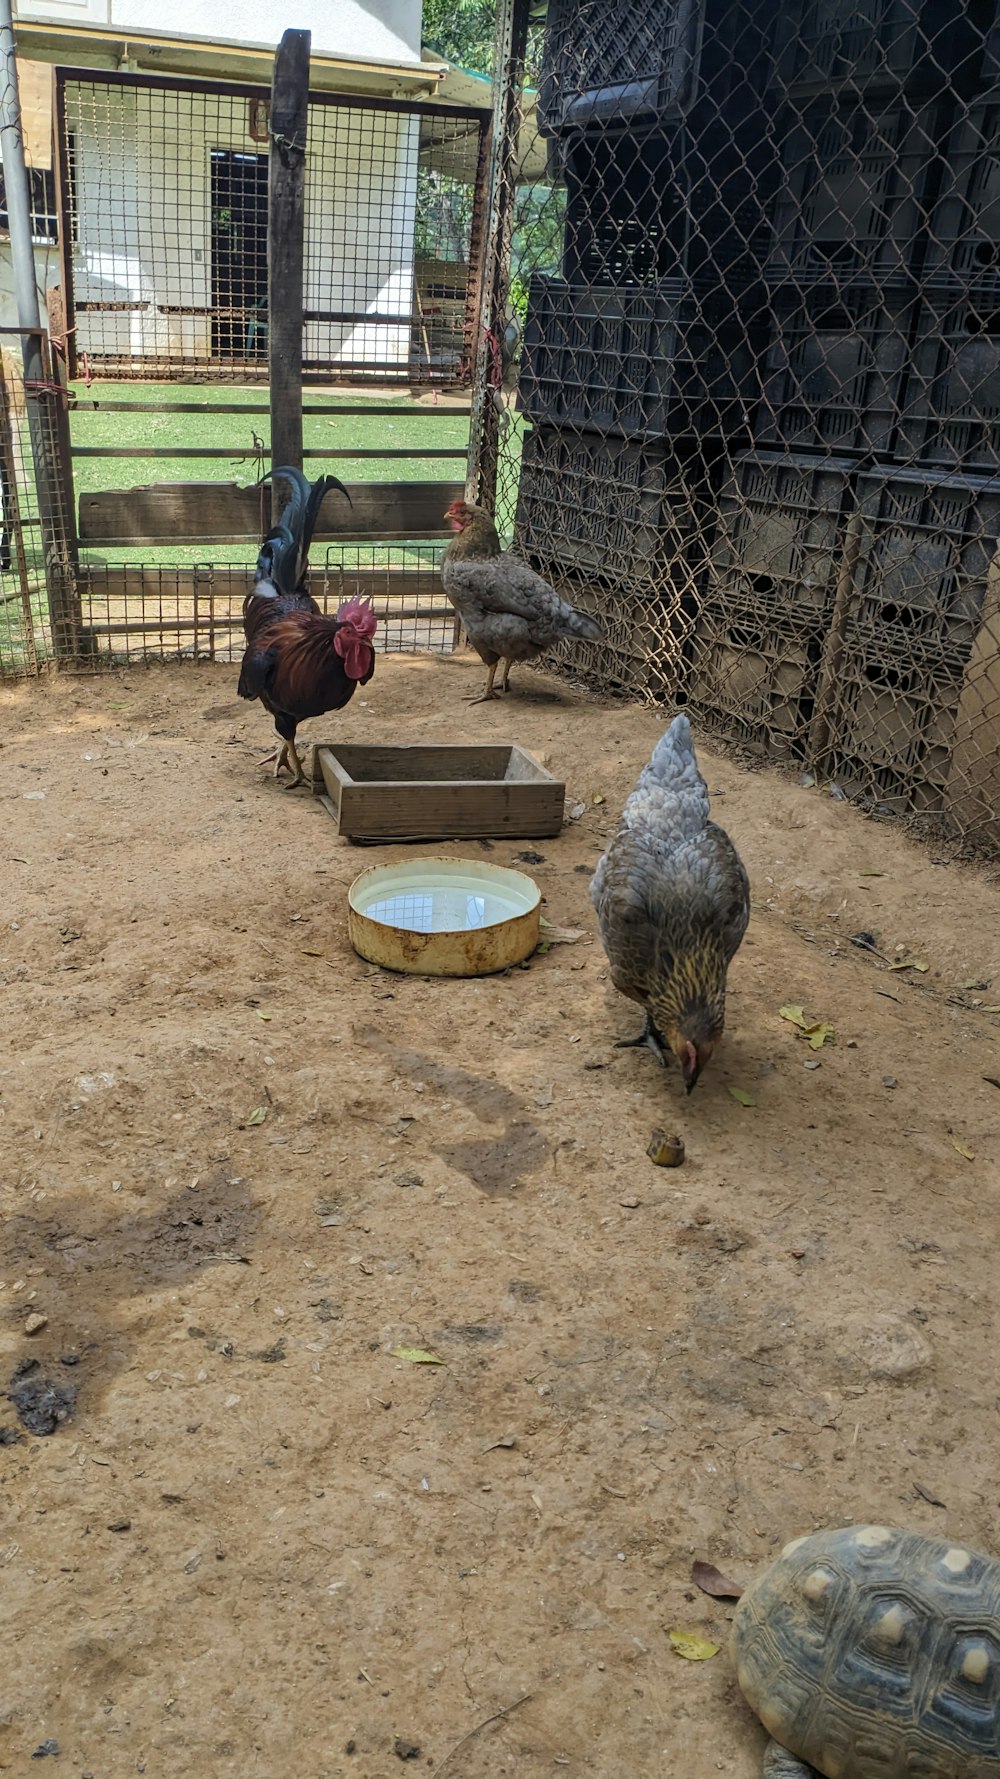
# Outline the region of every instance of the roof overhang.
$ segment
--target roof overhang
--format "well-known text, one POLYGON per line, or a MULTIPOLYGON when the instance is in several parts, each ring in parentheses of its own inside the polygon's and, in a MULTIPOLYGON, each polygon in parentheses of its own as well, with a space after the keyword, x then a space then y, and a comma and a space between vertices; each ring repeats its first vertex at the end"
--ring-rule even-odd
MULTIPOLYGON (((33 61, 120 71, 189 75, 193 77, 237 81, 270 86, 276 46, 221 39, 212 40, 136 29, 123 33, 120 29, 18 19, 14 25, 18 56, 33 61)), ((310 58, 310 85, 311 89, 389 96, 423 98, 439 96, 447 67, 440 58, 418 62, 399 62, 314 54, 310 58)))

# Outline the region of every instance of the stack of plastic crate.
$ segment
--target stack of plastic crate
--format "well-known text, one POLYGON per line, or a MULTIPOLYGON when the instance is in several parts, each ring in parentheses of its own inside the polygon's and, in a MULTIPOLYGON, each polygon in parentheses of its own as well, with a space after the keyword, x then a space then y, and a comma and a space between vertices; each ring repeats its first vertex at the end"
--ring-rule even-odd
MULTIPOLYGON (((975 7, 955 8, 939 0, 798 0, 792 17, 786 7, 775 37, 775 78, 786 100, 778 137, 782 174, 766 271, 772 318, 752 450, 737 459, 723 500, 711 590, 700 627, 709 644, 751 582, 768 585, 761 609, 782 606, 788 650, 801 658, 803 626, 814 627, 815 587, 804 585, 786 544, 814 520, 788 497, 789 481, 825 474, 829 512, 838 507, 821 627, 828 632, 850 518, 860 542, 843 632, 827 770, 853 796, 898 812, 940 808, 946 794, 950 737, 997 538, 1000 455, 1000 177, 995 156, 1000 112, 998 59, 975 7)), ((778 728, 764 715, 756 740, 770 751, 804 751, 820 678, 816 649, 802 674, 797 719, 778 728)), ((774 650, 774 699, 788 687, 788 667, 774 650)))
MULTIPOLYGON (((652 662, 652 683, 675 690, 682 660, 674 641, 704 579, 722 469, 727 453, 751 442, 767 323, 762 300, 770 153, 763 113, 769 30, 753 20, 758 7, 745 0, 550 0, 538 117, 555 144, 566 187, 566 222, 560 273, 531 280, 519 386, 520 406, 527 419, 516 522, 517 545, 545 574, 587 579, 613 639, 601 657, 602 678, 617 649, 622 683, 636 685, 636 661, 652 662)), ((581 666, 594 651, 578 651, 581 666)))

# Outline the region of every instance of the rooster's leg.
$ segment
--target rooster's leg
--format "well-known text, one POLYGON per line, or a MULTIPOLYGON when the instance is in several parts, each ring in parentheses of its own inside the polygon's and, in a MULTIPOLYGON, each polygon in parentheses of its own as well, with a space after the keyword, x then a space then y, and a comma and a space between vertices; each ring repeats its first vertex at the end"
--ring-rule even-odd
POLYGON ((293 789, 305 782, 305 776, 300 759, 293 741, 289 740, 285 742, 283 751, 290 768, 293 772, 293 776, 286 789, 293 789))
POLYGON ((489 701, 499 696, 498 692, 494 690, 494 682, 497 666, 497 661, 489 665, 486 687, 482 693, 468 702, 472 704, 489 701))
POLYGON ((274 768, 274 777, 278 778, 281 772, 288 763, 288 743, 282 742, 281 748, 277 750, 275 754, 268 756, 264 763, 267 763, 273 759, 275 763, 274 768))
POLYGON ((662 1046, 650 1019, 647 1014, 643 1031, 637 1037, 630 1039, 623 1039, 616 1042, 615 1048, 649 1047, 661 1064, 666 1067, 666 1057, 662 1046))

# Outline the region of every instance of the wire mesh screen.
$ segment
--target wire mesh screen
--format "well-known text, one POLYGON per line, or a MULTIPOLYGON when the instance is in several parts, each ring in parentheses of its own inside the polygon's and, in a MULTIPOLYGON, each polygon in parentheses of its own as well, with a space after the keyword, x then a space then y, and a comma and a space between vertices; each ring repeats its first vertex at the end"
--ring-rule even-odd
MULTIPOLYGON (((78 361, 103 376, 247 381, 266 377, 268 341, 268 93, 262 89, 162 78, 61 72, 57 107, 64 220, 63 269, 78 361)), ((305 373, 315 379, 436 385, 468 383, 472 368, 481 230, 475 202, 487 117, 484 112, 335 95, 313 95, 308 112, 303 353, 305 373)))
MULTIPOLYGON (((155 566, 141 560, 112 567, 102 563, 83 563, 78 577, 81 634, 89 647, 82 656, 88 666, 171 660, 240 662, 246 647, 242 610, 252 579, 252 563, 206 562, 155 566)), ((451 651, 455 645, 454 614, 440 588, 440 548, 430 544, 405 546, 340 545, 314 548, 308 589, 324 611, 334 615, 345 598, 370 597, 379 622, 373 645, 380 652, 451 651)))
POLYGON ((70 653, 80 647, 73 590, 72 520, 65 503, 65 483, 60 471, 65 462, 61 405, 43 340, 36 336, 40 376, 25 379, 21 344, 28 335, 15 328, 0 329, 0 681, 34 677, 52 656, 54 639, 70 653), (53 473, 40 484, 35 462, 51 465, 53 473))
POLYGON ((488 362, 480 488, 515 549, 606 627, 604 643, 566 646, 559 659, 600 686, 688 705, 702 728, 764 756, 785 760, 876 812, 927 817, 989 850, 1000 851, 1000 32, 993 0, 956 8, 938 0, 786 0, 772 9, 744 0, 549 0, 547 21, 528 23, 528 6, 508 0, 497 42, 519 69, 518 24, 526 31, 518 145, 502 167, 490 330, 508 349, 488 362))

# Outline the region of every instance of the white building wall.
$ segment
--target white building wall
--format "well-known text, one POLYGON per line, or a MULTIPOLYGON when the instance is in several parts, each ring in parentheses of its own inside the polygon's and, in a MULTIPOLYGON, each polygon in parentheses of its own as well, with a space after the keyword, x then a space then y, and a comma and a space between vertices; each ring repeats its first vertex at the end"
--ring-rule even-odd
POLYGON ((42 20, 177 34, 212 41, 276 44, 287 25, 311 29, 314 52, 363 59, 418 62, 420 55, 421 0, 300 0, 292 19, 280 0, 218 0, 209 8, 200 0, 177 0, 166 10, 160 0, 19 0, 17 15, 24 20, 42 20))
MULTIPOLYGON (((77 217, 74 274, 78 351, 154 358, 211 357, 211 316, 169 312, 180 309, 210 309, 212 289, 211 151, 219 148, 258 153, 259 145, 250 138, 247 100, 228 95, 215 100, 207 123, 203 106, 184 93, 165 104, 156 91, 69 87, 67 118, 75 138, 77 217), (86 302, 123 305, 120 309, 81 310, 86 302)), ((410 348, 419 124, 404 114, 321 105, 312 109, 307 170, 305 307, 346 316, 400 318, 307 323, 304 345, 306 359, 338 357, 388 368, 406 363, 410 348)))
MULTIPOLYGON (((1 236, 0 241, 0 326, 17 326, 17 314, 15 296, 13 267, 10 244, 6 236, 1 236)), ((45 305, 45 290, 59 283, 59 259, 57 250, 54 244, 50 246, 35 246, 35 266, 41 316, 44 325, 46 316, 45 305)), ((17 343, 8 341, 8 345, 12 347, 17 343)))

